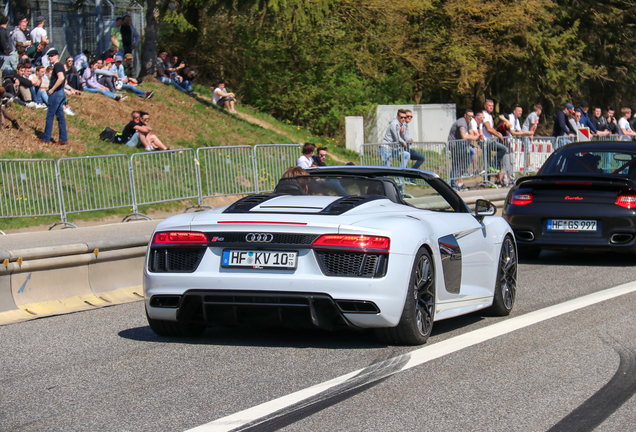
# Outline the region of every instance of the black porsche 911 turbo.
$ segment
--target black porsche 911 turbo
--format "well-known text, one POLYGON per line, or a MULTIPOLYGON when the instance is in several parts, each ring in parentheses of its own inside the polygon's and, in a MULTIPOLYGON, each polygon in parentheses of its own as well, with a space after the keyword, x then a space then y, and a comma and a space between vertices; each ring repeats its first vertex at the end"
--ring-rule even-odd
POLYGON ((542 249, 610 250, 615 251, 636 252, 636 142, 585 142, 570 144, 555 150, 535 176, 520 178, 508 194, 503 211, 503 216, 514 230, 520 255, 529 258, 537 257, 542 249))

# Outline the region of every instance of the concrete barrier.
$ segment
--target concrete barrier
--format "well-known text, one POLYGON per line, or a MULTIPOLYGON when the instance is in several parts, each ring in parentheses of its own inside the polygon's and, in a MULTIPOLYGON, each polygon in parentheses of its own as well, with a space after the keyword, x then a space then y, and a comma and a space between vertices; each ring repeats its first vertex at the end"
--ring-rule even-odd
POLYGON ((0 253, 3 262, 0 268, 0 326, 35 318, 91 309, 143 299, 142 282, 142 273, 145 254, 150 235, 130 238, 50 247, 4 251, 0 253))

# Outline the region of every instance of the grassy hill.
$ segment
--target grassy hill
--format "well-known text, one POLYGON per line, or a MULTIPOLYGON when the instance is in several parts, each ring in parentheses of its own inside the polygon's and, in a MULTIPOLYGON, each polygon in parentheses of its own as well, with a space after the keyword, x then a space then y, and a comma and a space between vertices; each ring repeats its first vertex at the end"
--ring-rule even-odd
MULTIPOLYGON (((327 146, 332 157, 331 164, 339 164, 351 161, 358 164, 358 155, 345 149, 343 144, 333 138, 319 137, 304 129, 287 121, 279 121, 255 109, 238 104, 239 115, 233 115, 214 106, 211 101, 212 90, 202 86, 194 86, 199 97, 192 98, 177 90, 151 79, 143 83, 142 88, 148 91, 155 90, 155 96, 149 100, 130 95, 125 101, 117 102, 100 94, 85 93, 70 100, 70 104, 77 116, 66 116, 69 144, 65 146, 53 144, 43 145, 38 141, 45 127, 46 110, 27 108, 15 105, 8 110, 16 116, 23 130, 5 129, 0 131, 0 159, 33 158, 54 158, 116 154, 133 154, 144 149, 131 149, 123 145, 109 143, 99 139, 100 132, 107 126, 119 131, 126 125, 133 110, 147 111, 150 115, 150 125, 163 142, 171 148, 193 148, 214 146, 297 143, 311 142, 317 145, 327 146)), ((41 225, 45 227, 57 221, 60 217, 0 219, 0 229, 7 232, 41 225)), ((98 222, 115 221, 128 212, 121 210, 92 212, 88 214, 71 214, 68 219, 75 223, 91 220, 98 222)), ((142 211, 154 217, 162 217, 181 210, 186 203, 172 202, 143 207, 142 211)), ((53 138, 58 139, 57 121, 54 127, 53 138)), ((223 205, 229 202, 225 201, 211 204, 223 205)))

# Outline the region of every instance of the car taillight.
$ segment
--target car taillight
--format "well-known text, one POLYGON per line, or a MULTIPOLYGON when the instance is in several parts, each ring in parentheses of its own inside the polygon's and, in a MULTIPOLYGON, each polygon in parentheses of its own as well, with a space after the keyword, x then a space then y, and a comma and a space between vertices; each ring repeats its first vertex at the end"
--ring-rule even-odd
POLYGON ((174 231, 172 232, 160 232, 155 234, 153 241, 153 246, 167 246, 172 245, 176 246, 191 245, 208 245, 208 240, 205 234, 201 232, 183 231, 174 231))
POLYGON ((619 195, 615 204, 624 208, 631 209, 636 208, 636 195, 619 195))
POLYGON ((344 250, 348 251, 365 252, 389 253, 390 245, 390 239, 386 237, 363 235, 351 235, 328 234, 320 236, 312 244, 312 249, 344 250))
POLYGON ((533 202, 533 194, 532 192, 526 193, 522 193, 516 192, 511 195, 510 200, 510 204, 513 205, 527 205, 533 202))

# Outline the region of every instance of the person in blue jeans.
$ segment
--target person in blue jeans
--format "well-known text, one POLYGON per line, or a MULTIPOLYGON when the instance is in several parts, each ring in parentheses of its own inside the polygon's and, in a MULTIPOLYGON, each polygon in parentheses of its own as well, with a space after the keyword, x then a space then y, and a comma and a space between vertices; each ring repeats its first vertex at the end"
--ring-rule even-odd
POLYGON ((59 53, 55 50, 51 50, 48 54, 51 65, 53 65, 53 73, 51 77, 48 91, 49 99, 49 104, 46 119, 46 124, 44 133, 41 138, 42 143, 48 144, 51 141, 54 119, 57 118, 59 129, 59 136, 58 145, 66 145, 68 141, 65 118, 63 107, 65 99, 64 87, 65 83, 65 72, 64 65, 58 62, 59 58, 59 53))

